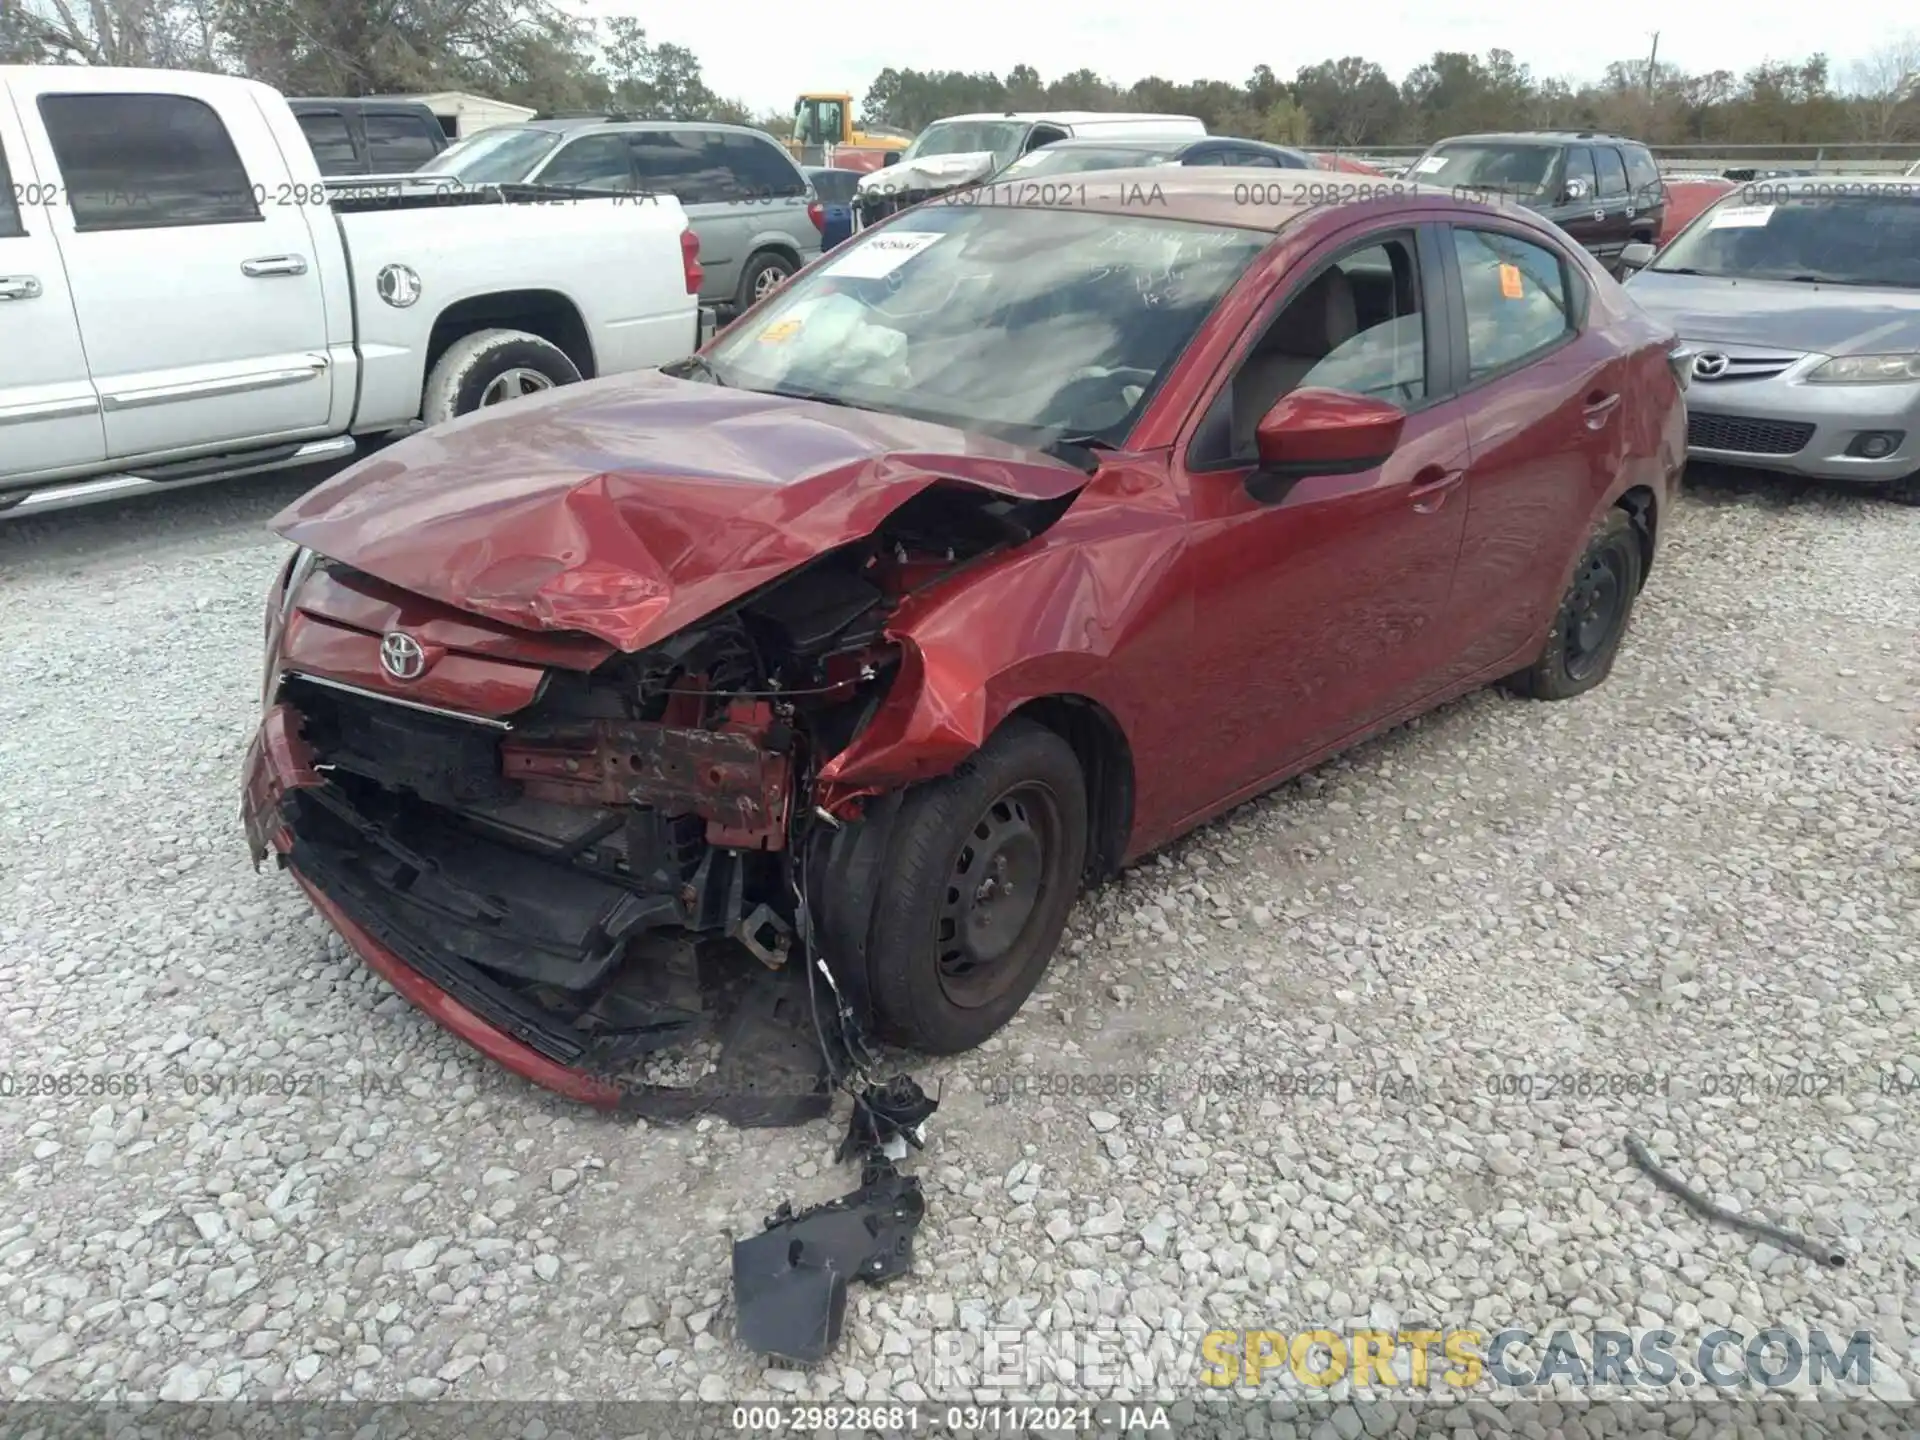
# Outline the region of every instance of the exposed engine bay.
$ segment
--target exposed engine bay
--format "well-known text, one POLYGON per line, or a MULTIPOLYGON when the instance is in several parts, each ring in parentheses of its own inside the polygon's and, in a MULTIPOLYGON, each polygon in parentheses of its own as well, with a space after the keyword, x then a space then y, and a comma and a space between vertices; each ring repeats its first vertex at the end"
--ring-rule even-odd
POLYGON ((648 649, 616 655, 590 672, 550 668, 532 704, 504 718, 467 717, 395 701, 292 667, 282 675, 277 699, 299 716, 299 738, 321 783, 289 789, 281 801, 294 869, 363 930, 457 1002, 554 1063, 598 1077, 619 1092, 621 1108, 664 1119, 710 1112, 744 1125, 796 1124, 827 1114, 835 1090, 868 1067, 861 947, 831 942, 860 932, 860 818, 836 819, 813 802, 813 776, 860 732, 884 701, 901 656, 886 631, 899 602, 988 553, 1024 541, 1053 523, 1073 500, 1023 500, 964 485, 933 484, 899 508, 868 539, 832 550, 648 649))

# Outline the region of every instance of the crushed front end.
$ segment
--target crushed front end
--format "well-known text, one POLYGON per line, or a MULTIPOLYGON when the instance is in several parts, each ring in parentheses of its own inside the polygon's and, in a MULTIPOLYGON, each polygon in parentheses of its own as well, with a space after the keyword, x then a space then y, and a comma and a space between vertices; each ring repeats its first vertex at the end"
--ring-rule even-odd
POLYGON ((576 633, 527 632, 428 602, 343 565, 302 553, 269 600, 265 714, 247 758, 243 815, 256 864, 273 854, 360 955, 430 1016, 524 1077, 590 1103, 669 1120, 708 1112, 744 1125, 796 1124, 827 1114, 844 1059, 859 1046, 861 976, 813 961, 818 931, 850 928, 829 912, 860 886, 835 870, 861 820, 829 815, 814 802, 813 775, 851 742, 882 704, 901 658, 885 627, 900 599, 1019 531, 1017 502, 984 505, 976 496, 961 508, 933 493, 897 512, 875 537, 830 551, 648 648, 628 653, 576 633), (809 888, 847 892, 824 905, 809 888))

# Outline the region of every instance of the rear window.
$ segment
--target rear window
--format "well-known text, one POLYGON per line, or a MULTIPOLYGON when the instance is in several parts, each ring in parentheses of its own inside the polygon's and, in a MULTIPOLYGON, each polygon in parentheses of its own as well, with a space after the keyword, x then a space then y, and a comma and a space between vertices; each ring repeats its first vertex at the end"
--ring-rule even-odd
POLYGON ((852 203, 860 176, 859 172, 834 169, 823 169, 810 172, 810 178, 818 197, 823 203, 831 205, 848 205, 852 203))
POLYGON ((1488 142, 1439 145, 1414 166, 1411 178, 1428 185, 1463 186, 1526 198, 1545 195, 1555 180, 1562 147, 1536 144, 1488 142))
POLYGON ((1880 184, 1855 182, 1857 189, 1841 190, 1839 185, 1800 190, 1786 186, 1748 185, 1726 196, 1661 254, 1654 271, 1748 279, 1912 289, 1920 288, 1920 187, 1897 180, 1880 184))

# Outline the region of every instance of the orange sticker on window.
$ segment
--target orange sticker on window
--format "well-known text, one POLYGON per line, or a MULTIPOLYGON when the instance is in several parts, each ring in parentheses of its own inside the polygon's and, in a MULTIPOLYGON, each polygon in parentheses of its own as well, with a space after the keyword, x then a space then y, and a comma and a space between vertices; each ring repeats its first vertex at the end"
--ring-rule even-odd
POLYGON ((1522 276, 1520 269, 1516 265, 1502 263, 1499 267, 1500 287, 1503 297, 1510 300, 1523 299, 1522 276))
POLYGON ((760 343, 774 344, 784 342, 799 332, 802 327, 802 321, 795 319, 789 319, 768 327, 757 337, 760 343))

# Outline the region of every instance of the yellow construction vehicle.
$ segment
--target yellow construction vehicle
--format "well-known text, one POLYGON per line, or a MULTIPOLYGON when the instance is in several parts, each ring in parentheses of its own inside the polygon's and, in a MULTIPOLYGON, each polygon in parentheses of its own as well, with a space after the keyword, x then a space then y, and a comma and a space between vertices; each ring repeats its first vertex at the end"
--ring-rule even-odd
POLYGON ((897 156, 914 138, 907 132, 876 126, 862 130, 854 128, 854 102, 849 94, 809 93, 798 96, 793 116, 793 131, 786 147, 801 165, 869 172, 887 164, 889 155, 897 156))

